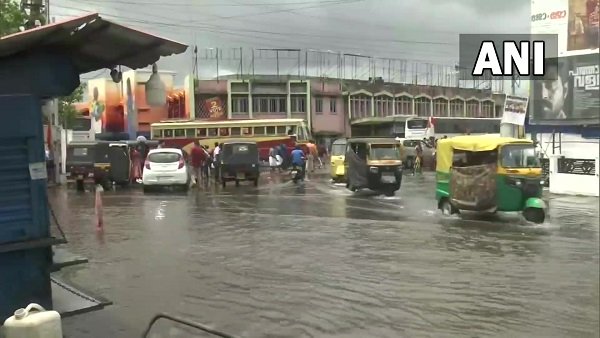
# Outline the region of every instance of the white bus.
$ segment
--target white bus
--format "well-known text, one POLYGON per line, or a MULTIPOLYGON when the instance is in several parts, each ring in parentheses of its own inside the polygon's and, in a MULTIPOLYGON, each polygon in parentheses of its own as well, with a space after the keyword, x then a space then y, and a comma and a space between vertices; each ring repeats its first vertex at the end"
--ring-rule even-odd
POLYGON ((352 137, 393 137, 405 139, 423 139, 433 135, 432 131, 429 127, 429 122, 428 118, 404 116, 390 116, 388 117, 383 117, 365 118, 351 122, 351 133, 352 137))

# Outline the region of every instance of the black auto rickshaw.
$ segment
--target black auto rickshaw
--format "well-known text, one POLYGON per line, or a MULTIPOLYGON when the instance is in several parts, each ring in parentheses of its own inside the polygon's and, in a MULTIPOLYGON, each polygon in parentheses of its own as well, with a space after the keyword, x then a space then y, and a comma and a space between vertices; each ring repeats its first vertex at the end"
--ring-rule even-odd
POLYGON ((223 188, 228 181, 235 181, 237 187, 241 181, 253 181, 255 187, 257 186, 260 173, 259 166, 259 152, 256 142, 248 140, 231 140, 223 143, 220 153, 220 175, 223 188))
POLYGON ((75 181, 77 190, 84 191, 84 183, 99 182, 107 189, 110 185, 109 175, 110 167, 108 151, 109 150, 108 143, 92 141, 90 142, 72 142, 67 145, 66 167, 67 171, 67 179, 75 181))
POLYGON ((392 138, 352 138, 347 140, 346 154, 345 159, 346 187, 352 191, 356 191, 360 189, 369 189, 392 197, 400 188, 402 180, 402 159, 403 147, 401 143, 392 138))

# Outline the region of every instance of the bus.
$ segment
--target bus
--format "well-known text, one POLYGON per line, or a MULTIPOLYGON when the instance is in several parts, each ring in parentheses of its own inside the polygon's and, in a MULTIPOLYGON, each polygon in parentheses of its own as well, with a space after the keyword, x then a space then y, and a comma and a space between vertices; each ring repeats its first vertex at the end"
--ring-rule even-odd
POLYGON ((427 118, 403 116, 390 116, 384 117, 365 118, 351 122, 351 133, 352 137, 395 137, 405 139, 422 139, 430 136, 429 120, 427 118))
POLYGON ((194 140, 199 140, 201 145, 205 145, 212 148, 216 142, 221 142, 228 139, 249 139, 257 142, 259 150, 260 159, 264 161, 268 160, 270 148, 285 143, 290 152, 296 143, 305 144, 310 140, 310 135, 303 119, 255 119, 247 120, 204 121, 200 120, 190 121, 165 121, 151 124, 151 139, 164 142, 164 146, 180 148, 189 153, 193 145, 194 140))
POLYGON ((501 118, 480 118, 446 117, 434 117, 433 124, 436 139, 445 136, 451 137, 454 136, 469 134, 473 135, 482 134, 500 134, 500 126, 501 118))

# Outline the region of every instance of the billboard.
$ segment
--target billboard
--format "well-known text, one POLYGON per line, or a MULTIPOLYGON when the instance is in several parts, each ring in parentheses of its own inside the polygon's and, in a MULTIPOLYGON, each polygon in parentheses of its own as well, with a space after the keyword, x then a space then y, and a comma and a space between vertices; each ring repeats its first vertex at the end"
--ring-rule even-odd
POLYGON ((577 55, 559 58, 558 66, 550 69, 549 72, 556 75, 551 75, 548 80, 540 80, 532 81, 532 90, 533 110, 529 120, 531 124, 587 125, 592 124, 600 124, 600 103, 599 78, 600 58, 597 54, 577 55))
POLYGON ((558 37, 558 56, 566 56, 594 53, 598 53, 599 44, 599 8, 600 0, 531 0, 531 34, 556 34, 558 37))
POLYGON ((599 14, 600 0, 531 0, 531 34, 558 34, 558 64, 553 63, 547 70, 545 80, 535 80, 530 83, 532 108, 529 120, 530 124, 556 125, 595 125, 600 124, 600 111, 599 76, 600 60, 599 47, 600 43, 599 30, 599 14))
POLYGON ((523 97, 510 95, 506 95, 505 104, 504 103, 502 118, 501 122, 504 123, 519 125, 524 126, 528 103, 528 97, 523 97))

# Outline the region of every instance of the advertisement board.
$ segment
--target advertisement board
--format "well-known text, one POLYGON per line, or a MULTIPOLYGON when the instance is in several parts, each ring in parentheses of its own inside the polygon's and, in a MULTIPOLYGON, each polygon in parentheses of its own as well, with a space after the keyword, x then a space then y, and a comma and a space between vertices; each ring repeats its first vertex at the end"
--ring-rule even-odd
POLYGON ((590 125, 595 124, 600 124, 600 102, 599 79, 600 59, 598 54, 577 55, 559 58, 558 67, 549 69, 551 80, 540 80, 532 81, 532 95, 533 107, 530 118, 530 124, 590 125))
POLYGON ((501 123, 505 123, 524 126, 527 109, 528 103, 528 97, 515 96, 511 95, 506 95, 503 111, 501 123))
POLYGON ((580 54, 598 53, 599 45, 599 8, 600 0, 531 0, 531 34, 558 34, 558 56, 582 55, 580 54))

